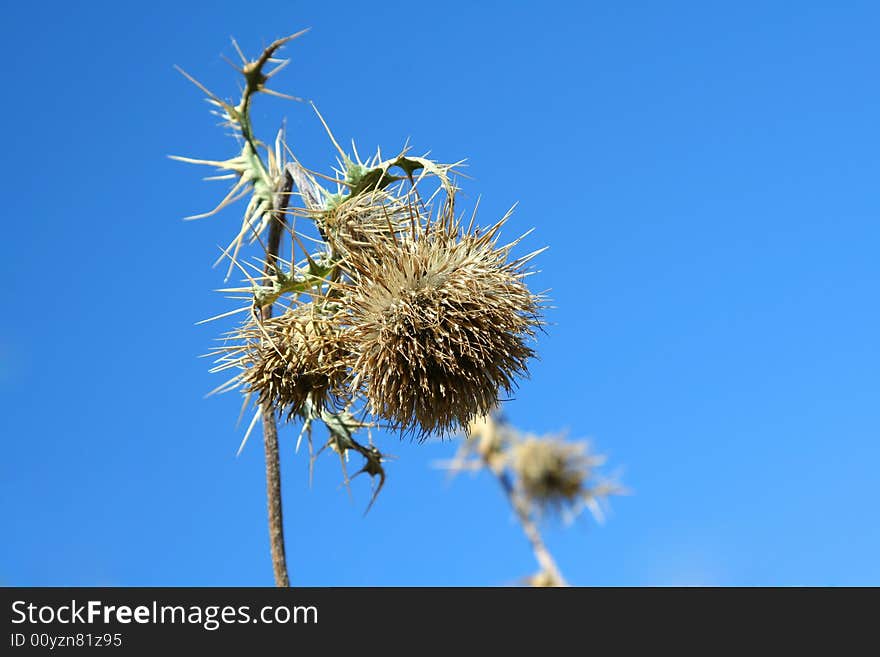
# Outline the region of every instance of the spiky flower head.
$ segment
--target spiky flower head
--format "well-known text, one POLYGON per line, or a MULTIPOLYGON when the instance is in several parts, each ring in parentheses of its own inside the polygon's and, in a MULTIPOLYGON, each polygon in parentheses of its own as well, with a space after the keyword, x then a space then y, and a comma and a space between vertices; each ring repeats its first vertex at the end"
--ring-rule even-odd
POLYGON ((236 379, 245 394, 255 394, 260 404, 268 402, 283 416, 289 419, 294 415, 302 414, 308 404, 312 412, 319 412, 343 393, 349 359, 349 352, 335 312, 327 312, 314 302, 289 309, 279 316, 259 321, 252 319, 234 333, 233 345, 222 359, 224 368, 235 367, 242 371, 236 379))
POLYGON ((392 193, 377 189, 354 196, 346 197, 344 201, 336 204, 323 211, 318 217, 318 221, 328 239, 338 254, 343 257, 355 253, 360 260, 375 256, 374 251, 376 243, 391 240, 409 224, 409 206, 405 200, 392 193))
POLYGON ((518 377, 527 374, 527 362, 535 353, 526 343, 539 324, 540 299, 524 285, 524 265, 534 254, 508 263, 509 252, 514 243, 499 247, 497 235, 507 216, 486 232, 465 230, 446 208, 434 222, 423 221, 414 207, 410 229, 389 239, 373 240, 369 249, 352 251, 344 263, 354 279, 348 302, 352 318, 350 335, 354 354, 353 389, 362 390, 374 414, 401 431, 415 431, 423 437, 431 433, 444 434, 467 426, 472 419, 487 414, 497 405, 500 391, 511 393, 518 377))
POLYGON ((588 446, 585 442, 567 442, 559 438, 543 438, 529 437, 516 444, 512 451, 512 468, 517 477, 519 487, 526 497, 543 509, 556 511, 565 508, 569 509, 585 504, 595 509, 595 499, 616 491, 609 484, 601 483, 595 486, 592 477, 594 468, 605 462, 603 457, 589 453, 588 446))

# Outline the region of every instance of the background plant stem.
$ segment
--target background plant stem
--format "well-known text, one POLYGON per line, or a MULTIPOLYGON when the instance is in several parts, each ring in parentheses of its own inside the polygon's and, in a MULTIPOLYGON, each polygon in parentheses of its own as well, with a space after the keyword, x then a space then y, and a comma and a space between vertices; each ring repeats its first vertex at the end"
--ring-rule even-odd
POLYGON ((506 471, 493 469, 510 504, 514 510, 521 525, 532 547, 535 557, 544 573, 550 575, 556 586, 568 586, 547 547, 544 543, 537 526, 532 517, 526 504, 516 492, 510 477, 506 471))

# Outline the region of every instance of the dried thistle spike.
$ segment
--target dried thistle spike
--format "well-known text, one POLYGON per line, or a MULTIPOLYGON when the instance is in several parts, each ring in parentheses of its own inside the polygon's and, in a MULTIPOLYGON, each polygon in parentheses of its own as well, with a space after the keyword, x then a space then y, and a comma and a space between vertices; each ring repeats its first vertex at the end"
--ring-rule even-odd
POLYGON ((383 190, 376 190, 352 197, 346 197, 345 201, 322 212, 318 218, 319 225, 336 251, 342 256, 351 253, 357 253, 360 260, 376 256, 372 246, 378 241, 390 240, 395 241, 397 236, 409 223, 410 214, 408 204, 397 195, 383 190))
POLYGON ((556 437, 539 438, 528 437, 514 445, 511 455, 511 467, 516 475, 518 488, 532 502, 542 510, 555 512, 564 510, 575 513, 584 506, 588 506, 595 514, 599 511, 597 500, 612 494, 623 492, 620 488, 607 482, 594 481, 594 469, 605 461, 604 457, 590 453, 586 442, 568 442, 556 437))
POLYGON ((339 321, 334 312, 321 310, 321 301, 298 305, 276 317, 260 322, 252 318, 232 334, 232 346, 224 347, 218 369, 236 368, 242 370, 234 381, 244 394, 255 394, 260 404, 269 403, 288 420, 295 415, 302 415, 307 406, 312 414, 338 402, 339 397, 345 394, 344 382, 346 378, 349 355, 344 335, 339 329, 339 321))
POLYGON ((352 391, 363 391, 373 413, 401 431, 416 431, 422 438, 433 432, 442 435, 465 427, 472 419, 487 414, 497 405, 500 391, 511 393, 518 377, 527 374, 527 362, 535 353, 525 344, 539 324, 539 298, 524 285, 523 261, 508 262, 509 247, 497 247, 496 235, 462 231, 459 221, 451 215, 451 205, 446 205, 432 224, 424 220, 413 204, 410 228, 393 239, 372 239, 369 249, 351 250, 342 265, 354 279, 347 301, 351 312, 351 342, 354 354, 352 391))

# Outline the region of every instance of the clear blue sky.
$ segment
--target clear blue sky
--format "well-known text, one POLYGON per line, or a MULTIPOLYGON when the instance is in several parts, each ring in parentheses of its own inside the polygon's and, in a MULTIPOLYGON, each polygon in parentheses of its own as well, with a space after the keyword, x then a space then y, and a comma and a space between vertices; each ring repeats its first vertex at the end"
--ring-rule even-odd
MULTIPOLYGON (((211 262, 240 217, 236 210, 202 222, 182 223, 180 217, 210 208, 224 187, 199 181, 203 171, 166 159, 165 155, 226 156, 233 151, 197 91, 171 68, 178 63, 223 95, 236 94, 236 76, 219 55, 231 55, 230 34, 252 55, 273 38, 310 26, 313 32, 286 49, 294 62, 278 79, 278 89, 315 100, 341 140, 390 153, 406 141, 446 162, 469 157, 468 199, 482 195, 481 219, 488 224, 519 200, 507 236, 537 227, 523 249, 549 245, 533 285, 552 289, 551 325, 538 344, 541 359, 506 410, 520 428, 592 438, 635 493, 615 500, 607 523, 548 528, 547 540, 570 581, 586 585, 759 585, 880 584, 878 503, 880 455, 880 258, 880 8, 873 2, 460 3, 172 2, 146 3, 6 3, 1 43, 4 158, 0 162, 6 231, 0 247, 4 302, 0 338, 3 455, 0 461, 0 583, 7 585, 270 585, 261 444, 255 439, 236 460, 238 397, 201 398, 219 382, 202 358, 220 327, 193 323, 228 308, 211 262)), ((396 456, 385 491, 367 518, 368 480, 356 480, 350 502, 332 457, 318 461, 313 489, 308 489, 306 458, 293 455, 294 428, 281 436, 288 554, 294 583, 306 585, 498 585, 534 571, 532 555, 492 479, 463 477, 449 484, 430 464, 453 453, 455 444, 412 444, 384 435, 380 444, 396 456)), ((290 140, 305 163, 326 170, 332 152, 308 106, 259 97, 254 116, 267 137, 287 115, 290 140)))

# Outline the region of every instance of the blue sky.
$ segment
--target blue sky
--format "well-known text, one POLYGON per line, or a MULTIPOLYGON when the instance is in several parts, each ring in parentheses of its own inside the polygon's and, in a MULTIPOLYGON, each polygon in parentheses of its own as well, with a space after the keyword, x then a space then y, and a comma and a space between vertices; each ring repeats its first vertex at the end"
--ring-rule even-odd
MULTIPOLYGON (((594 441, 634 494, 614 500, 608 522, 547 527, 548 542, 568 580, 581 585, 880 585, 878 505, 880 350, 880 163, 879 8, 870 2, 466 3, 383 3, 381 14, 362 3, 155 3, 143 7, 121 3, 17 3, 6 6, 0 56, 4 69, 5 155, 0 164, 7 230, 0 251, 5 304, 0 332, 0 383, 4 452, 0 465, 0 585, 270 585, 261 445, 253 440, 238 459, 237 396, 202 399, 219 382, 202 358, 220 327, 193 324, 230 306, 218 293, 223 273, 210 266, 240 216, 236 209, 202 222, 182 223, 180 217, 210 208, 224 188, 165 155, 227 156, 233 151, 198 92, 171 68, 177 63, 223 95, 236 94, 236 75, 222 60, 233 34, 250 55, 278 36, 312 26, 312 32, 285 50, 294 59, 275 87, 315 101, 340 139, 391 154, 406 142, 444 162, 468 157, 467 201, 482 195, 480 218, 489 224, 518 200, 507 237, 537 227, 522 249, 550 245, 532 285, 551 289, 550 326, 538 343, 540 359, 506 411, 520 428, 540 432, 562 429, 594 441)), ((415 444, 382 435, 380 445, 395 455, 386 488, 367 518, 368 481, 356 480, 349 500, 332 457, 319 460, 310 490, 305 457, 293 454, 294 426, 281 435, 288 556, 295 585, 500 585, 535 571, 531 554, 494 481, 484 476, 449 481, 430 464, 453 453, 454 443, 415 444)), ((327 171, 333 155, 318 123, 306 105, 260 97, 254 113, 259 131, 268 138, 287 115, 289 140, 305 164, 327 171)))

